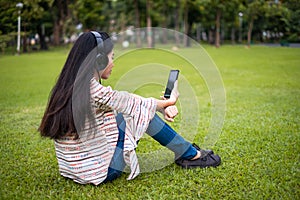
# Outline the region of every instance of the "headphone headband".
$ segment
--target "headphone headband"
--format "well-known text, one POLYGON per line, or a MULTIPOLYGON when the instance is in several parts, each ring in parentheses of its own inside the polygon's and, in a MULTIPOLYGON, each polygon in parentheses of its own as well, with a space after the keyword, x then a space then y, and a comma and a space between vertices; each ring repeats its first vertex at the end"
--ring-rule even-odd
POLYGON ((103 48, 103 40, 101 34, 95 31, 91 31, 91 32, 94 36, 96 40, 97 44, 97 48, 98 52, 101 52, 103 48))
POLYGON ((90 31, 94 36, 96 40, 97 44, 97 49, 96 62, 96 66, 98 70, 104 70, 107 65, 109 61, 108 57, 107 57, 103 51, 104 51, 104 44, 101 34, 95 31, 90 31))

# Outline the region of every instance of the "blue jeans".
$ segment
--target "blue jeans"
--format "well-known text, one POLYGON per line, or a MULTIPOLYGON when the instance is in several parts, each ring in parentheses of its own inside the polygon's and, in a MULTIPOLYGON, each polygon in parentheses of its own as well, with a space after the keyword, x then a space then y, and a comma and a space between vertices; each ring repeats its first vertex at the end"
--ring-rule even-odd
MULTIPOLYGON (((150 122, 147 130, 145 132, 162 145, 166 147, 175 153, 175 159, 181 158, 188 159, 192 158, 197 155, 197 150, 193 147, 191 143, 186 141, 185 139, 178 134, 167 124, 166 124, 156 113, 154 117, 150 122)), ((117 145, 109 168, 107 177, 104 182, 112 181, 120 176, 122 172, 125 167, 125 162, 123 158, 123 149, 124 145, 125 129, 126 125, 122 115, 118 113, 117 118, 116 116, 119 131, 119 135, 117 145)))

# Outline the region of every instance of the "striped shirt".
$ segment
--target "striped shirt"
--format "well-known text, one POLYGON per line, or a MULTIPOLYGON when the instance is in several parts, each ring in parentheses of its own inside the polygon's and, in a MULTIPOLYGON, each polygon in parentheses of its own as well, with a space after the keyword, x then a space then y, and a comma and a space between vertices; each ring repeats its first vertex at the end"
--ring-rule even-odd
POLYGON ((115 117, 115 113, 122 113, 126 123, 125 134, 124 147, 123 151, 125 163, 130 167, 131 171, 128 180, 135 178, 140 172, 139 166, 135 149, 137 146, 137 142, 143 135, 147 128, 150 121, 154 116, 156 109, 156 101, 152 98, 143 98, 139 96, 122 91, 116 91, 109 87, 105 87, 93 78, 91 81, 91 98, 95 111, 95 117, 96 121, 95 126, 92 130, 87 122, 85 129, 81 134, 79 139, 69 135, 59 139, 55 140, 55 146, 58 162, 60 174, 65 177, 73 179, 76 182, 83 184, 91 183, 97 185, 104 181, 107 176, 108 168, 115 150, 119 134, 115 117))

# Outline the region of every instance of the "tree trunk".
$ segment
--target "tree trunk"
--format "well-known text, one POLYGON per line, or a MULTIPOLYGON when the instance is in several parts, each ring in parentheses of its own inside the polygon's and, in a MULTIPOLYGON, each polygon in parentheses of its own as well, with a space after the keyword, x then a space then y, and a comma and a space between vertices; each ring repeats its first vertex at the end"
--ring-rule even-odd
POLYGON ((23 53, 24 53, 28 52, 28 48, 26 47, 28 47, 27 42, 27 38, 26 27, 26 23, 24 23, 24 32, 22 44, 23 44, 23 53))
POLYGON ((167 16, 168 14, 166 4, 165 2, 163 5, 163 8, 164 18, 162 22, 163 31, 162 40, 161 39, 162 43, 162 44, 166 44, 167 42, 167 29, 166 31, 167 25, 167 16))
MULTIPOLYGON (((63 7, 61 11, 61 17, 62 15, 61 22, 61 36, 64 37, 67 35, 66 28, 67 30, 67 25, 66 27, 65 23, 70 17, 71 19, 71 12, 69 8, 70 3, 69 0, 64 0, 62 1, 63 7)), ((109 24, 111 23, 106 23, 109 24)))
POLYGON ((218 9, 216 15, 216 22, 215 37, 215 45, 218 49, 220 46, 220 23, 221 13, 221 9, 218 9))
POLYGON ((180 45, 179 30, 179 18, 180 4, 180 0, 178 0, 176 1, 175 16, 175 20, 174 18, 175 24, 175 42, 177 47, 181 46, 180 45))
POLYGON ((53 4, 53 6, 57 8, 58 9, 57 13, 55 13, 56 18, 54 19, 53 34, 53 43, 54 45, 58 45, 60 44, 60 40, 62 36, 64 31, 63 28, 63 24, 66 19, 67 12, 68 12, 66 3, 68 3, 67 1, 61 0, 55 0, 53 4))
POLYGON ((150 13, 151 9, 151 0, 147 0, 146 6, 147 8, 147 40, 148 48, 152 48, 153 47, 152 44, 152 22, 150 13))
POLYGON ((213 45, 214 41, 214 36, 213 38, 214 33, 213 35, 213 30, 211 29, 209 29, 208 38, 209 44, 213 45))
POLYGON ((59 19, 54 22, 53 31, 53 44, 55 45, 59 45, 60 43, 60 30, 59 19))
POLYGON ((251 42, 252 29, 253 29, 254 18, 252 15, 250 21, 248 28, 247 38, 247 42, 248 48, 250 46, 251 42))
POLYGON ((234 46, 235 42, 235 29, 233 26, 231 29, 231 42, 234 46))
POLYGON ((28 52, 27 43, 27 36, 25 31, 24 34, 22 38, 23 39, 22 42, 23 49, 22 52, 24 53, 28 52))
POLYGON ((191 35, 192 29, 192 24, 188 23, 188 30, 186 36, 186 47, 190 47, 191 45, 191 41, 189 36, 191 35))
POLYGON ((120 19, 118 20, 120 20, 120 24, 121 30, 122 33, 120 37, 120 40, 123 44, 123 40, 124 42, 126 38, 125 39, 126 35, 125 33, 126 29, 126 18, 125 13, 121 13, 120 15, 120 19))
POLYGON ((136 47, 139 48, 143 45, 141 45, 141 40, 140 25, 140 14, 138 4, 138 0, 136 0, 134 1, 135 9, 135 25, 136 31, 135 29, 136 37, 136 47))
POLYGON ((187 0, 185 1, 184 14, 184 34, 185 32, 184 37, 184 46, 187 47, 188 47, 188 34, 189 30, 188 15, 188 4, 187 0))
POLYGON ((40 40, 40 50, 48 50, 48 48, 47 44, 45 40, 45 34, 43 29, 43 25, 38 25, 37 30, 38 30, 37 32, 39 36, 40 40))
POLYGON ((201 38, 201 24, 197 24, 196 37, 198 42, 200 42, 201 38))

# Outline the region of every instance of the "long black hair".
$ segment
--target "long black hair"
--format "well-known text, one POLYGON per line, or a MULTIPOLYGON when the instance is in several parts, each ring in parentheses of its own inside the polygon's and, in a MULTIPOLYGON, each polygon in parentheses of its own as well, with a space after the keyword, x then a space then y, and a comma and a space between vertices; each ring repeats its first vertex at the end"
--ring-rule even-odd
MULTIPOLYGON (((92 79, 93 75, 97 68, 95 60, 97 53, 97 42, 93 34, 89 32, 80 35, 74 44, 69 54, 55 85, 50 94, 47 107, 38 130, 40 131, 41 136, 48 137, 52 139, 58 139, 68 133, 75 133, 77 137, 79 132, 84 128, 86 117, 91 114, 90 99, 90 80, 92 79), (76 123, 73 122, 75 117, 76 123)), ((107 55, 112 51, 113 45, 107 33, 103 32, 99 32, 104 40, 103 52, 107 55)))

